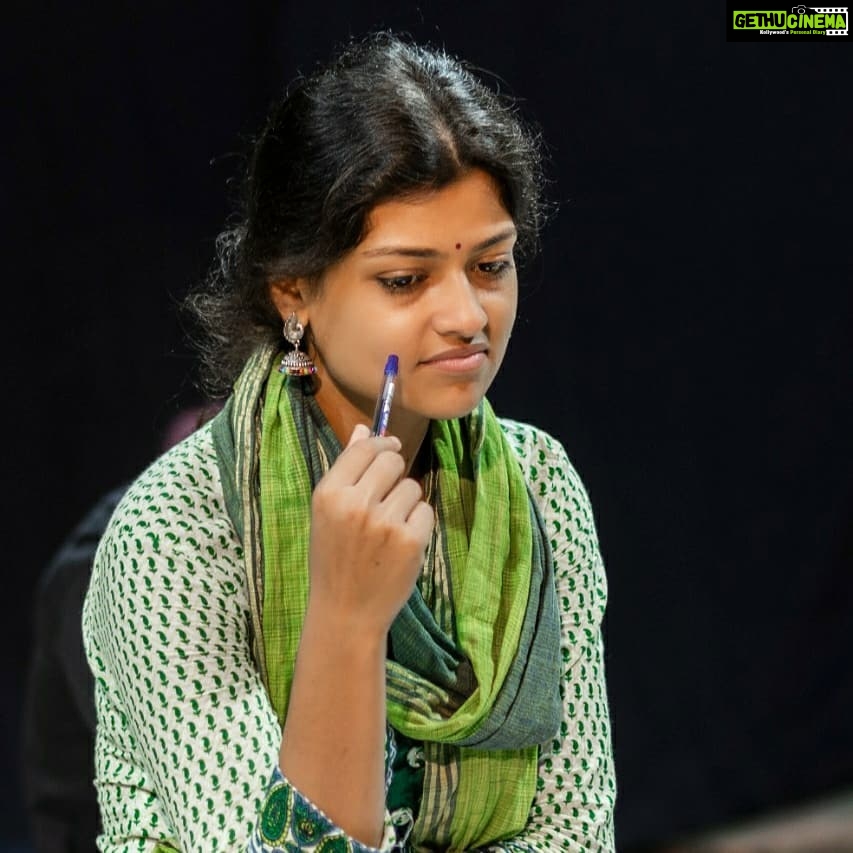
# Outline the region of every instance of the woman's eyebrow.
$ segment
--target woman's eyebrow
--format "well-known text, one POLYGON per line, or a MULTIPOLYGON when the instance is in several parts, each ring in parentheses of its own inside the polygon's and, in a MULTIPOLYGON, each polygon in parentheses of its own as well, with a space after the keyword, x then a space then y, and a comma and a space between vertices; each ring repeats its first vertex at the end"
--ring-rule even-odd
MULTIPOLYGON (((423 258, 433 258, 440 257, 444 254, 437 249, 395 245, 372 248, 361 253, 365 257, 374 257, 392 255, 423 258)), ((516 236, 516 228, 512 226, 478 243, 470 249, 474 252, 481 251, 516 236)))

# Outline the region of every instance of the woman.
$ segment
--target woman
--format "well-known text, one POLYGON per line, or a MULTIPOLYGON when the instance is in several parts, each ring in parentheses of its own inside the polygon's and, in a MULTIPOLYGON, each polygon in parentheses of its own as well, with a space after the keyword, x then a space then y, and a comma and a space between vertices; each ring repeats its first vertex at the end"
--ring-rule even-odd
POLYGON ((534 247, 541 216, 537 142, 509 105, 455 59, 382 33, 346 47, 328 67, 297 83, 273 110, 252 149, 240 220, 221 236, 216 271, 189 302, 201 325, 208 393, 228 393, 226 407, 213 421, 154 463, 129 489, 101 542, 83 616, 87 655, 97 681, 98 731, 96 759, 104 851, 358 849, 613 849, 614 782, 600 628, 607 586, 586 493, 558 441, 529 425, 496 417, 485 396, 503 358, 517 311, 516 257, 534 247), (393 353, 400 364, 388 435, 371 435, 369 429, 387 358, 393 353))

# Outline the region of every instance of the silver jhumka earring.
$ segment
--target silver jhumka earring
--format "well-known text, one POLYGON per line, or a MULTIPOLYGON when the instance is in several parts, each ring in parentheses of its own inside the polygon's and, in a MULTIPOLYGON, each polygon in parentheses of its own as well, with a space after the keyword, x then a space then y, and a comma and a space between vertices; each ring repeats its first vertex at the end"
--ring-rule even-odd
POLYGON ((280 366, 279 371, 290 376, 304 376, 316 374, 316 366, 308 355, 299 349, 304 333, 304 326, 299 321, 295 312, 290 314, 284 324, 283 334, 285 339, 295 348, 283 356, 280 366))

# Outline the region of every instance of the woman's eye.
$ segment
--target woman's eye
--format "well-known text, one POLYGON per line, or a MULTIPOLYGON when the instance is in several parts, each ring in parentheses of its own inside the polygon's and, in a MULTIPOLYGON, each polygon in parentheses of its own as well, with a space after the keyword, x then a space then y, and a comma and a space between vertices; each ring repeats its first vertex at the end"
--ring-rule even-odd
POLYGON ((407 275, 387 276, 377 276, 378 280, 384 288, 392 292, 402 292, 410 289, 423 280, 424 276, 417 274, 405 274, 407 275))
POLYGON ((496 260, 494 261, 482 262, 477 264, 477 269, 489 277, 498 278, 509 272, 513 265, 509 260, 496 260))

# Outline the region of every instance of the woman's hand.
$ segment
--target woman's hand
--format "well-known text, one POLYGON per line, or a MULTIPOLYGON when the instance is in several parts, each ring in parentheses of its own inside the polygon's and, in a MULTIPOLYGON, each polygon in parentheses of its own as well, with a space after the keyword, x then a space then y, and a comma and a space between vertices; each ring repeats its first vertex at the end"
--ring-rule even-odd
POLYGON ((346 448, 314 489, 309 551, 310 589, 279 756, 284 776, 350 835, 368 845, 377 846, 381 837, 385 804, 385 664, 387 631, 415 585, 433 527, 433 510, 423 500, 419 483, 406 477, 400 442, 396 437, 371 437, 366 426, 356 426, 346 448))
POLYGON ((309 556, 310 572, 309 609, 364 631, 374 631, 383 636, 410 595, 420 572, 434 522, 433 510, 422 498, 422 489, 414 479, 404 478, 405 462, 400 453, 401 444, 396 437, 371 437, 367 426, 359 425, 354 430, 347 446, 313 491, 309 556))

